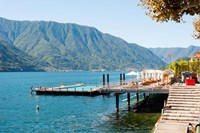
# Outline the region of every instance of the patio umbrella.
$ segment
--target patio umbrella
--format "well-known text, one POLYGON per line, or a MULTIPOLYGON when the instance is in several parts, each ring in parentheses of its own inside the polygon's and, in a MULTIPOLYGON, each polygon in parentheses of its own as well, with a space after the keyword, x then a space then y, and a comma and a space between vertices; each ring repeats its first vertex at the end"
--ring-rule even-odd
POLYGON ((132 71, 128 73, 125 75, 134 76, 135 75, 136 76, 140 74, 134 71, 132 71))
POLYGON ((132 71, 128 73, 125 75, 132 76, 134 77, 135 76, 141 75, 140 74, 134 71, 132 71))

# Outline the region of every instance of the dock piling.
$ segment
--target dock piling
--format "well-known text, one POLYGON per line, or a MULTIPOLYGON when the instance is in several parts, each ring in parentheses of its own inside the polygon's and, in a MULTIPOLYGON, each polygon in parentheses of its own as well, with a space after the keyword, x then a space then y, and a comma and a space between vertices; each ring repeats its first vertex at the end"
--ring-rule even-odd
POLYGON ((122 85, 122 74, 120 74, 120 85, 122 85))
POLYGON ((103 86, 105 86, 105 74, 103 74, 103 86))
POLYGON ((119 94, 118 93, 114 94, 116 95, 116 112, 119 112, 119 94))
POLYGON ((109 87, 109 74, 107 74, 107 84, 109 87))
POLYGON ((128 107, 128 111, 130 111, 130 93, 127 93, 127 101, 128 107))
POLYGON ((123 73, 123 85, 125 85, 125 73, 123 73))

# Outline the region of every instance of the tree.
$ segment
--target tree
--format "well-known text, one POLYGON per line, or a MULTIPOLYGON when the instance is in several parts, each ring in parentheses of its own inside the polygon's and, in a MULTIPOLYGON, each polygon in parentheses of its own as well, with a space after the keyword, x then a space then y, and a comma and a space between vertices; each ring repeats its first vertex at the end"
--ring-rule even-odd
POLYGON ((196 19, 197 20, 193 23, 195 30, 195 35, 194 35, 196 39, 200 39, 200 18, 196 19))
POLYGON ((190 71, 194 73, 199 73, 200 71, 200 61, 198 60, 192 60, 194 61, 190 62, 190 71))
POLYGON ((188 59, 182 59, 178 60, 166 66, 167 69, 171 69, 175 71, 175 74, 176 76, 181 74, 181 72, 185 71, 189 71, 193 73, 193 74, 197 74, 200 73, 200 61, 198 60, 193 60, 189 62, 188 63, 188 59))
MULTIPOLYGON (((141 6, 147 9, 147 13, 145 13, 151 17, 151 18, 156 20, 158 22, 162 22, 172 20, 172 21, 181 22, 182 20, 183 15, 192 15, 190 16, 198 15, 199 17, 200 13, 200 0, 140 0, 141 6)), ((196 19, 193 24, 195 29, 194 36, 195 38, 200 39, 200 17, 196 19)))
POLYGON ((179 65, 176 61, 173 63, 174 67, 175 75, 178 75, 179 71, 179 65))

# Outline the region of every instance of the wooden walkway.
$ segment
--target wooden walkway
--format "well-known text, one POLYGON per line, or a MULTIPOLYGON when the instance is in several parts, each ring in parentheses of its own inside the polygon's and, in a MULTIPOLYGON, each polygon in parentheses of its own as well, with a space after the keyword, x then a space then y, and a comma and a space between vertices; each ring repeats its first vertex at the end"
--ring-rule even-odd
POLYGON ((31 94, 35 93, 34 92, 38 95, 68 95, 85 96, 95 96, 102 95, 101 91, 100 93, 101 87, 100 87, 95 86, 97 87, 95 88, 85 89, 85 85, 86 86, 88 85, 77 84, 75 85, 66 86, 50 87, 51 88, 45 87, 40 87, 32 88, 31 86, 31 94), (78 88, 80 89, 77 89, 78 88))
POLYGON ((194 127, 198 122, 198 121, 200 114, 200 86, 187 86, 183 85, 181 86, 175 86, 170 89, 168 99, 166 105, 163 109, 163 111, 160 122, 157 124, 156 125, 154 132, 155 133, 172 133, 170 132, 179 133, 187 133, 188 128, 188 124, 191 123, 194 127))

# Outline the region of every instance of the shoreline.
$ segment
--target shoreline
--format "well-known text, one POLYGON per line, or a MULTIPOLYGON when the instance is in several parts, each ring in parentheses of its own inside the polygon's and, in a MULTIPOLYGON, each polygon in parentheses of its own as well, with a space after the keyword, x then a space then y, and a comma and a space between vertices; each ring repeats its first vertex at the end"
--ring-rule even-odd
POLYGON ((161 111, 165 100, 167 96, 166 94, 154 94, 149 96, 146 101, 140 104, 139 105, 137 111, 132 107, 136 104, 132 104, 131 107, 132 108, 131 111, 123 110, 117 113, 113 113, 110 120, 109 121, 105 123, 105 125, 108 129, 109 131, 109 128, 113 130, 114 128, 114 132, 142 132, 151 133, 156 123, 159 119, 161 115, 161 111))

